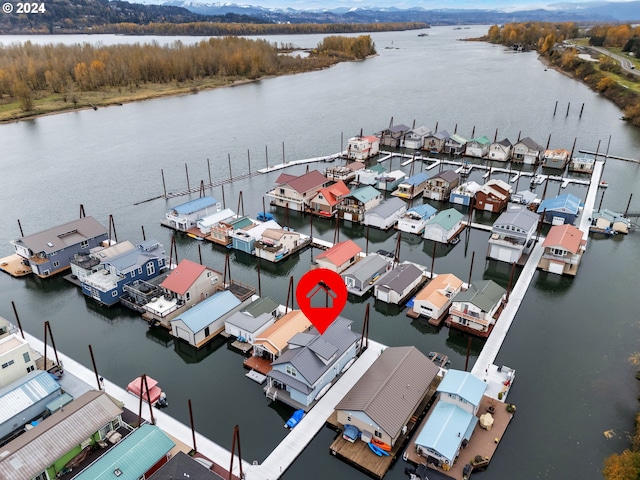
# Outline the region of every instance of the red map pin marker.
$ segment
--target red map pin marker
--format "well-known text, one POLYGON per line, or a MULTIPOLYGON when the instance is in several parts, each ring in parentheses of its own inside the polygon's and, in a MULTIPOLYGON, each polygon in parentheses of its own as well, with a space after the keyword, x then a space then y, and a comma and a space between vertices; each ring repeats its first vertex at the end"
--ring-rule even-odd
POLYGON ((346 303, 348 294, 345 283, 340 275, 328 269, 314 269, 302 276, 298 283, 296 290, 296 298, 298 305, 301 310, 321 335, 338 316, 346 303))

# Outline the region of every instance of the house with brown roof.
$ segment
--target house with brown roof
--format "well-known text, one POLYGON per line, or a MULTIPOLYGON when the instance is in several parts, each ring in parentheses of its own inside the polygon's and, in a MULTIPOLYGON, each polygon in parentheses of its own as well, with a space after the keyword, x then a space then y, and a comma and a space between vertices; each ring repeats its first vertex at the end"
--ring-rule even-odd
POLYGON ((497 179, 490 179, 475 193, 475 209, 498 213, 504 210, 508 203, 512 189, 507 182, 497 179))
POLYGON ((441 201, 448 200, 452 190, 458 186, 460 179, 460 175, 453 170, 446 170, 437 173, 429 178, 423 193, 423 198, 441 201))
POLYGON ((520 140, 513 146, 512 155, 512 161, 516 163, 520 163, 536 165, 541 161, 544 151, 544 147, 541 146, 529 137, 525 137, 524 139, 520 140))
POLYGON ((420 406, 429 393, 429 388, 439 371, 438 367, 413 346, 391 347, 384 350, 371 366, 336 406, 337 422, 344 426, 351 425, 361 432, 360 439, 367 443, 374 439, 393 446, 407 429, 410 420, 414 415, 419 416, 422 412, 420 406))
POLYGON ((304 241, 299 233, 289 230, 277 228, 268 228, 263 231, 260 239, 256 241, 254 245, 255 249, 255 255, 261 258, 274 263, 282 260, 292 253, 298 250, 308 242, 304 241))
POLYGON ((329 183, 328 179, 316 169, 305 174, 298 176, 287 174, 281 174, 276 181, 276 187, 265 194, 272 198, 271 203, 273 205, 299 211, 305 211, 310 205, 311 199, 323 188, 329 183))
POLYGON ((508 138, 506 138, 500 141, 491 143, 489 148, 488 159, 494 161, 500 161, 504 162, 509 160, 511 157, 513 145, 508 138))
POLYGON ((586 240, 584 240, 582 231, 570 224, 552 226, 542 245, 544 249, 542 257, 537 267, 545 271, 561 275, 568 275, 575 276, 586 247, 586 240))
POLYGON ((463 282, 453 274, 439 274, 434 278, 422 289, 416 295, 413 304, 412 310, 415 315, 427 317, 430 324, 439 325, 444 318, 448 314, 451 303, 451 299, 462 289, 463 282))
POLYGON ((280 318, 275 323, 265 330, 252 342, 253 350, 253 355, 273 361, 282 355, 288 348, 288 342, 295 334, 307 332, 313 327, 311 323, 305 315, 299 310, 291 310, 280 318))
POLYGON ((324 268, 340 274, 355 263, 360 260, 362 249, 352 240, 351 239, 337 243, 332 247, 318 255, 315 260, 319 268, 324 268))
POLYGON ((365 163, 358 161, 353 161, 343 165, 336 165, 329 167, 325 170, 325 175, 328 180, 336 182, 341 181, 347 182, 354 179, 356 176, 358 171, 365 169, 365 163))
POLYGON ((187 259, 183 259, 160 284, 161 294, 143 306, 145 312, 142 316, 151 323, 161 325, 168 329, 171 328, 170 321, 181 313, 207 298, 223 288, 223 275, 215 270, 187 259))
POLYGON ((332 218, 337 214, 338 206, 342 201, 343 197, 350 193, 348 186, 343 181, 339 181, 320 190, 310 201, 310 211, 311 213, 319 216, 332 218))
POLYGON ((543 158, 543 164, 545 168, 564 169, 570 159, 571 154, 568 150, 564 149, 549 149, 544 151, 543 158))
POLYGON ((366 136, 359 136, 353 137, 348 140, 347 157, 354 160, 366 160, 378 154, 380 146, 380 138, 374 135, 366 136))
POLYGON ((404 136, 408 133, 410 129, 407 125, 401 124, 397 125, 390 125, 387 129, 380 131, 380 141, 381 145, 396 148, 404 146, 404 136))

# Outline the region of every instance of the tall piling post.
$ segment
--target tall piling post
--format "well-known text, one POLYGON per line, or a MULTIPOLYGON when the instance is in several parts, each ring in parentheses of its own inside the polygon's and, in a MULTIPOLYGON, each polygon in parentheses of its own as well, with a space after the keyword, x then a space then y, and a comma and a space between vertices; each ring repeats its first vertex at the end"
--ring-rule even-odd
POLYGON ((189 179, 188 166, 186 162, 185 165, 186 178, 187 184, 187 190, 190 191, 190 183, 189 179))
POLYGON ((554 109, 553 116, 557 115, 556 114, 558 104, 558 100, 556 100, 554 109))

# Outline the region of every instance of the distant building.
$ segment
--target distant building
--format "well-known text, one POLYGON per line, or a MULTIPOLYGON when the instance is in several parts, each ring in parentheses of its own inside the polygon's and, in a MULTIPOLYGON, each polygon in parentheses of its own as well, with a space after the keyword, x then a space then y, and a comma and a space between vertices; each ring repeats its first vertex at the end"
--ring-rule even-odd
POLYGON ((450 139, 450 135, 446 130, 441 132, 431 133, 425 136, 424 141, 424 149, 431 152, 436 153, 441 153, 444 149, 446 142, 450 139))
POLYGON ((541 146, 529 137, 526 137, 519 141, 513 146, 512 153, 512 161, 516 163, 521 163, 535 165, 541 161, 544 151, 544 147, 541 146))
POLYGON ((329 180, 316 169, 305 174, 298 176, 287 174, 281 174, 276 181, 276 186, 265 194, 272 199, 270 204, 280 207, 286 208, 297 211, 304 211, 310 207, 310 202, 320 190, 327 186, 329 180))
POLYGON ((508 138, 506 138, 498 142, 494 142, 490 144, 488 158, 493 161, 500 161, 504 162, 510 160, 512 153, 512 145, 508 138))
POLYGON ((359 136, 353 137, 348 140, 347 157, 354 160, 366 160, 378 154, 380 146, 380 139, 376 136, 371 135, 369 136, 359 136))
POLYGON ((465 146, 465 155, 470 157, 483 158, 488 155, 491 144, 491 142, 488 137, 484 136, 474 138, 468 141, 465 146))
POLYGON ((166 222, 170 227, 180 231, 186 231, 197 226, 198 220, 215 213, 221 211, 221 203, 213 197, 205 196, 176 206, 171 208, 166 214, 166 222))
POLYGON ((440 201, 444 201, 448 200, 452 190, 458 186, 460 179, 459 174, 452 170, 445 170, 434 175, 428 180, 427 185, 424 190, 423 197, 429 199, 440 201))

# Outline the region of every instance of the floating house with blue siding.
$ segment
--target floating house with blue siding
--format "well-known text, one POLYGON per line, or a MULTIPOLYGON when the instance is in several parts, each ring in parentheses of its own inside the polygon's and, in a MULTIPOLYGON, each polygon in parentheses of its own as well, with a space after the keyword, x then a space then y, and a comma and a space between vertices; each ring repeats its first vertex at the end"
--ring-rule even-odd
POLYGON ((45 371, 35 370, 18 379, 0 390, 0 439, 4 439, 18 429, 22 429, 33 420, 42 416, 46 411, 46 405, 61 395, 61 386, 52 375, 45 371))
POLYGON ((477 192, 481 189, 481 185, 474 181, 469 181, 462 184, 455 188, 450 192, 449 201, 450 203, 462 205, 466 206, 470 206, 473 198, 474 198, 477 192))
POLYGON ((202 347, 225 329, 225 320, 233 314, 249 304, 250 300, 242 302, 230 291, 226 290, 217 293, 171 320, 171 329, 173 336, 182 340, 196 348, 202 347))
POLYGON ((359 336, 351 330, 352 321, 339 316, 327 329, 322 335, 315 331, 307 333, 298 333, 289 340, 289 348, 277 359, 272 362, 272 369, 267 376, 268 382, 266 389, 266 395, 273 399, 277 399, 294 407, 307 409, 322 394, 345 367, 356 355, 356 347, 359 336))
POLYGON ((543 214, 543 222, 555 225, 569 224, 573 225, 580 212, 580 209, 583 205, 579 198, 572 194, 568 193, 549 199, 543 200, 537 210, 537 214, 543 214))
POLYGON ((453 465, 461 449, 470 439, 478 419, 476 415, 483 396, 487 388, 487 384, 470 373, 456 370, 448 370, 437 389, 438 399, 416 439, 416 448, 418 453, 436 463, 441 467, 453 465))
POLYGON ((254 254, 256 241, 261 240, 263 233, 268 229, 275 229, 280 230, 283 228, 274 220, 269 220, 262 223, 252 223, 250 228, 236 229, 229 233, 232 248, 236 249, 249 254, 254 254))
POLYGON ((137 280, 147 281, 164 272, 167 267, 164 246, 155 240, 149 240, 137 245, 135 249, 112 258, 103 264, 101 269, 94 273, 85 277, 82 283, 82 290, 84 294, 107 306, 113 305, 119 301, 121 295, 125 292, 124 287, 137 280))
POLYGON ((209 196, 206 196, 187 202, 171 208, 166 214, 166 222, 169 227, 181 231, 186 231, 197 226, 198 220, 213 214, 221 210, 221 205, 219 201, 213 197, 209 196))
POLYGON ((78 253, 84 251, 88 252, 93 248, 104 244, 108 238, 108 231, 91 216, 78 219, 29 236, 22 237, 11 242, 15 249, 17 254, 22 257, 34 273, 40 277, 45 278, 66 270, 70 268, 70 260, 78 253))

